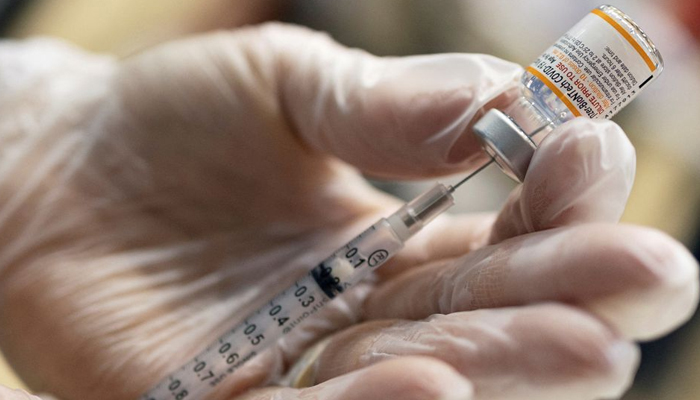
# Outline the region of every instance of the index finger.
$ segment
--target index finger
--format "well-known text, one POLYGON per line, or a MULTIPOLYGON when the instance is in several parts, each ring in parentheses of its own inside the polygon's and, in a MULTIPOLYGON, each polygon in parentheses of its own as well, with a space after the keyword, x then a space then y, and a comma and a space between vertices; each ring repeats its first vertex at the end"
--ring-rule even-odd
POLYGON ((533 157, 523 184, 515 190, 501 211, 493 227, 490 243, 498 243, 512 237, 528 233, 575 224, 599 222, 609 223, 618 222, 623 212, 634 181, 636 157, 634 148, 620 127, 610 121, 579 118, 558 128, 543 140, 533 157))
POLYGON ((512 100, 510 89, 514 89, 522 72, 521 66, 487 55, 448 54, 393 58, 379 58, 362 51, 344 48, 324 35, 299 28, 273 25, 263 31, 277 57, 279 68, 278 81, 281 105, 300 139, 315 150, 333 155, 374 176, 397 178, 411 178, 441 175, 467 170, 484 157, 477 139, 471 132, 471 124, 486 108, 502 105, 512 100))

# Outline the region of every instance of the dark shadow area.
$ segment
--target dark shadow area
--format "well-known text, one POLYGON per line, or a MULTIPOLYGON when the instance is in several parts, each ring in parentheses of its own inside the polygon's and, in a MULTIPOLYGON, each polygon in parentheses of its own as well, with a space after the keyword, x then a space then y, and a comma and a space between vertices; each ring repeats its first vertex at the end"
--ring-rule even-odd
POLYGON ((10 26, 14 20, 33 0, 0 0, 0 37, 6 37, 10 26))

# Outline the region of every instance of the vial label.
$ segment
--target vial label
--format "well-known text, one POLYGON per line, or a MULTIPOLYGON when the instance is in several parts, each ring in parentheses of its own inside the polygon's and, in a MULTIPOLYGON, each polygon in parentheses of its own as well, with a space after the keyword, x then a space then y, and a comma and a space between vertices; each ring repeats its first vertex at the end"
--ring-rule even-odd
POLYGON ((573 115, 594 118, 610 118, 641 92, 639 91, 661 71, 652 60, 654 56, 647 51, 624 26, 602 10, 595 9, 570 30, 528 67, 527 71, 539 79, 563 102, 573 115))

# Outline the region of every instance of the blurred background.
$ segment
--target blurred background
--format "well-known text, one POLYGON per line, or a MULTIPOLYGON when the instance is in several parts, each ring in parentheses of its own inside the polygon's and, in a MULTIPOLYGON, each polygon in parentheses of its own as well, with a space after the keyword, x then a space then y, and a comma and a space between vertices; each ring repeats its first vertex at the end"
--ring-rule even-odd
MULTIPOLYGON (((565 2, 551 0, 444 0, 439 2, 423 0, 39 0, 0 0, 0 34, 6 38, 22 38, 39 35, 60 37, 92 51, 110 53, 122 58, 161 42, 203 31, 232 28, 274 20, 296 23, 327 32, 342 43, 380 55, 401 55, 446 52, 477 52, 491 54, 526 65, 600 2, 585 0, 565 2)), ((661 2, 646 0, 610 0, 608 4, 615 5, 633 17, 659 47, 665 59, 666 71, 643 94, 614 119, 626 130, 638 151, 637 179, 624 221, 656 227, 668 233, 687 245, 697 256, 700 249, 700 114, 700 32, 700 3, 696 0, 672 0, 661 2)), ((695 319, 667 338, 642 345, 643 360, 633 388, 624 400, 698 400, 700 396, 700 344, 700 320, 695 319)), ((514 184, 492 166, 476 178, 458 199, 458 211, 498 210, 514 184)), ((405 198, 418 193, 426 183, 373 182, 379 187, 405 198)), ((0 384, 15 387, 24 387, 2 359, 0 354, 0 384)))

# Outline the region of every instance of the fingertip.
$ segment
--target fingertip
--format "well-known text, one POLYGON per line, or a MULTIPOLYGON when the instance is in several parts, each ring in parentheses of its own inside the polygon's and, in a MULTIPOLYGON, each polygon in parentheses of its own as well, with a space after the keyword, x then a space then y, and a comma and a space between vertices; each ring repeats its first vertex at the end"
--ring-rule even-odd
POLYGON ((363 92, 363 100, 367 102, 366 113, 357 117, 371 125, 383 127, 378 138, 375 134, 375 142, 387 141, 387 154, 376 153, 383 158, 374 171, 367 171, 374 175, 413 178, 440 175, 462 171, 472 167, 485 157, 478 140, 471 130, 472 125, 486 109, 507 105, 514 98, 517 80, 523 71, 520 66, 491 56, 475 54, 440 54, 392 59, 385 63, 382 78, 377 80, 363 92), (395 171, 389 171, 394 165, 399 168, 395 171))
POLYGON ((393 399, 416 400, 468 400, 473 398, 473 385, 455 370, 447 364, 432 358, 411 356, 391 359, 339 377, 323 383, 315 391, 321 390, 329 395, 328 399, 351 400, 374 400, 393 399))
POLYGON ((448 400, 467 400, 472 398, 474 391, 472 383, 458 372, 451 366, 446 363, 430 357, 412 356, 398 358, 377 364, 378 370, 385 374, 390 379, 396 382, 396 393, 386 398, 397 398, 421 400, 425 399, 448 400))
POLYGON ((511 257, 512 262, 529 271, 538 271, 531 275, 523 275, 517 283, 513 283, 511 293, 520 298, 527 298, 534 289, 541 291, 537 298, 558 298, 580 305, 606 321, 625 338, 646 340, 658 337, 675 329, 689 319, 696 310, 698 302, 698 263, 684 246, 666 234, 654 229, 628 225, 596 224, 585 224, 568 229, 552 230, 536 234, 527 239, 529 243, 511 257))
POLYGON ((577 118, 559 127, 542 141, 533 158, 524 183, 520 205, 523 216, 530 231, 552 228, 575 223, 594 222, 617 222, 621 217, 631 190, 634 179, 636 158, 634 148, 620 127, 612 121, 577 118))
POLYGON ((512 309, 518 311, 509 328, 518 339, 523 350, 521 365, 523 376, 520 389, 512 389, 514 393, 531 393, 539 399, 582 398, 618 398, 631 386, 639 361, 639 349, 635 344, 620 338, 599 320, 589 313, 574 307, 556 303, 546 303, 522 309, 512 309))
POLYGON ((635 149, 622 128, 614 121, 602 119, 576 118, 559 126, 540 143, 540 148, 556 147, 557 152, 569 152, 566 156, 584 156, 591 151, 601 154, 601 159, 605 162, 604 167, 613 167, 622 162, 635 161, 635 149))
POLYGON ((568 361, 572 370, 563 372, 567 372, 572 376, 599 376, 618 377, 627 376, 626 381, 632 378, 628 376, 635 370, 639 358, 637 346, 632 343, 617 336, 611 329, 590 313, 573 306, 557 303, 544 303, 524 312, 520 315, 522 330, 529 326, 534 340, 544 343, 556 343, 562 353, 569 355, 562 358, 568 361), (544 325, 549 328, 543 330, 544 325))
MULTIPOLYGON (((505 93, 514 88, 523 69, 519 66, 491 56, 462 54, 445 54, 391 58, 379 58, 363 52, 330 44, 325 35, 323 40, 306 40, 304 48, 284 49, 279 51, 285 73, 280 79, 280 97, 282 106, 299 136, 306 144, 318 151, 331 154, 357 167, 367 174, 385 178, 415 178, 442 175, 467 169, 474 165, 481 154, 480 145, 468 127, 487 105, 492 106, 508 97, 505 93)), ((275 39, 287 43, 288 39, 279 38, 279 27, 274 25, 275 39)))
POLYGON ((613 121, 602 119, 577 118, 560 126, 544 139, 540 145, 535 157, 535 166, 540 163, 549 164, 549 159, 554 158, 562 164, 581 165, 587 168, 580 171, 589 174, 581 177, 589 177, 599 170, 608 172, 614 170, 621 170, 626 178, 626 187, 630 187, 634 178, 636 155, 634 147, 621 127, 613 121))
POLYGON ((650 340, 661 336, 677 328, 689 320, 697 309, 699 296, 698 263, 692 254, 681 244, 663 232, 648 228, 632 227, 623 227, 624 241, 626 249, 628 263, 637 276, 645 276, 646 285, 635 286, 626 291, 594 301, 590 304, 589 308, 609 321, 620 331, 623 336, 640 340, 650 340))
POLYGON ((541 142, 532 159, 523 184, 516 189, 504 206, 496 223, 491 242, 495 243, 522 234, 576 224, 596 222, 618 222, 622 216, 634 182, 636 159, 634 147, 619 126, 612 121, 577 118, 558 127, 541 142))

